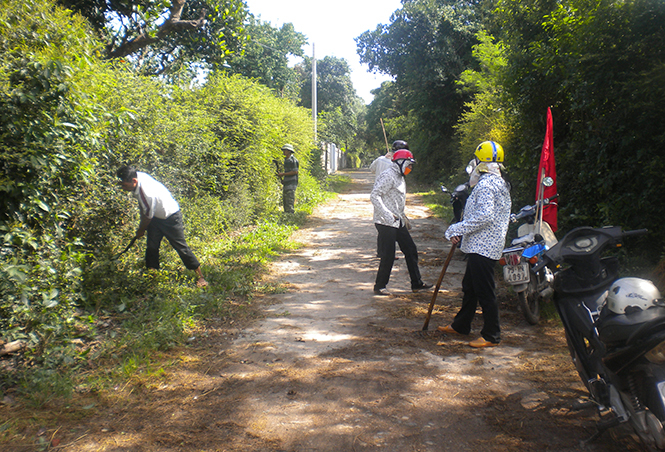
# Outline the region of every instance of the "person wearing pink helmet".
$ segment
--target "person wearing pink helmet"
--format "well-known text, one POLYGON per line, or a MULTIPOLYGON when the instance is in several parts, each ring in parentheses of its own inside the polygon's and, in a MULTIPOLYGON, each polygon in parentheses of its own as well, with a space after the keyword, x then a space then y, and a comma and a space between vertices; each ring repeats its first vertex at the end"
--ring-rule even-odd
POLYGON ((401 149, 394 152, 392 159, 392 166, 381 173, 377 177, 370 196, 374 209, 373 219, 378 233, 379 252, 380 262, 374 286, 374 295, 385 296, 391 295, 386 287, 389 281, 395 257, 395 241, 404 254, 411 281, 411 288, 413 292, 429 289, 434 285, 422 282, 418 264, 417 248, 409 232, 409 222, 404 212, 406 197, 406 191, 405 176, 409 174, 413 168, 415 161, 411 152, 405 149, 401 149))

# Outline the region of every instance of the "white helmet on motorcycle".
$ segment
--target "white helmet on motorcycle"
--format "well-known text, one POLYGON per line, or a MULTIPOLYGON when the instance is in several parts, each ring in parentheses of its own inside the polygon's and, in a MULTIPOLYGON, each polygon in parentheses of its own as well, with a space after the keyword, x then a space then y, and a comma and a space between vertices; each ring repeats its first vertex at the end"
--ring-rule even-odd
POLYGON ((632 312, 645 310, 656 305, 657 301, 661 298, 660 292, 651 281, 639 278, 629 277, 616 280, 609 289, 609 293, 607 299, 607 306, 613 313, 620 314, 629 314, 632 312))

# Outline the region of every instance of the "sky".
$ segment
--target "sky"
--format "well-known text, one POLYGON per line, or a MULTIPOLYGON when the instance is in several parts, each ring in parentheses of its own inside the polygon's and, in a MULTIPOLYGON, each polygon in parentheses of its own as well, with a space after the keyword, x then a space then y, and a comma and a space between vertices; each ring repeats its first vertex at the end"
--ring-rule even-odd
POLYGON ((385 75, 368 73, 368 66, 360 64, 354 39, 367 30, 374 30, 378 24, 389 24, 391 14, 402 6, 400 0, 341 0, 320 2, 309 0, 245 0, 250 12, 256 17, 265 22, 270 22, 273 27, 279 28, 285 23, 292 23, 296 31, 305 35, 309 44, 303 47, 307 56, 312 56, 312 44, 314 44, 316 60, 323 59, 326 55, 346 59, 351 69, 351 78, 357 94, 368 104, 374 99, 369 91, 379 87, 382 82, 391 79, 385 75))

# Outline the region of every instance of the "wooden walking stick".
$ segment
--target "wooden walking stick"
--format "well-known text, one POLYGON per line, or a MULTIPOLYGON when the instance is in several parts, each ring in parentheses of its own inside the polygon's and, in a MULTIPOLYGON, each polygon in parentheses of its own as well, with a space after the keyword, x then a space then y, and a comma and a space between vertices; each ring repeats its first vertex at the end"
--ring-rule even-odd
POLYGON ((447 269, 455 250, 458 244, 454 243, 451 243, 451 248, 447 256, 442 269, 441 273, 437 282, 435 288, 429 307, 427 315, 422 331, 426 331, 428 328, 428 326, 436 299, 438 293, 443 279, 447 269))
POLYGON ((380 118, 380 122, 382 127, 384 138, 387 150, 387 152, 390 152, 390 147, 388 144, 387 138, 384 125, 382 119, 383 118, 380 118))

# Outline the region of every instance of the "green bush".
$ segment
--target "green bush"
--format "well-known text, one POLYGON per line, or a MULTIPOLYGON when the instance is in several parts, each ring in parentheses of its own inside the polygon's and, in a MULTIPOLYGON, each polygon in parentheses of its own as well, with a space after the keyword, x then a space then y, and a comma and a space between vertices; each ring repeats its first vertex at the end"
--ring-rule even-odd
POLYGON ((99 44, 81 19, 47 1, 8 0, 0 11, 0 187, 6 207, 0 214, 0 338, 7 341, 23 339, 28 347, 16 362, 15 372, 0 377, 0 393, 9 385, 17 384, 28 392, 31 383, 65 394, 63 383, 75 368, 134 359, 145 351, 164 349, 181 342, 203 314, 229 309, 228 297, 248 299, 256 288, 255 279, 270 258, 285 244, 290 232, 324 195, 310 170, 319 170, 318 155, 312 154, 312 123, 309 112, 288 100, 275 98, 269 89, 244 78, 213 74, 200 86, 181 76, 182 84, 138 76, 122 63, 110 64, 98 59, 99 44), (137 202, 116 186, 115 171, 122 164, 132 164, 163 182, 178 200, 185 217, 186 235, 211 285, 206 291, 198 290, 175 252, 166 243, 161 249, 161 271, 147 272, 143 266, 144 241, 139 241, 119 259, 113 257, 133 238, 138 222, 137 202), (281 145, 287 142, 294 144, 301 167, 296 216, 281 215, 281 186, 275 174, 273 159, 282 160, 281 145))

